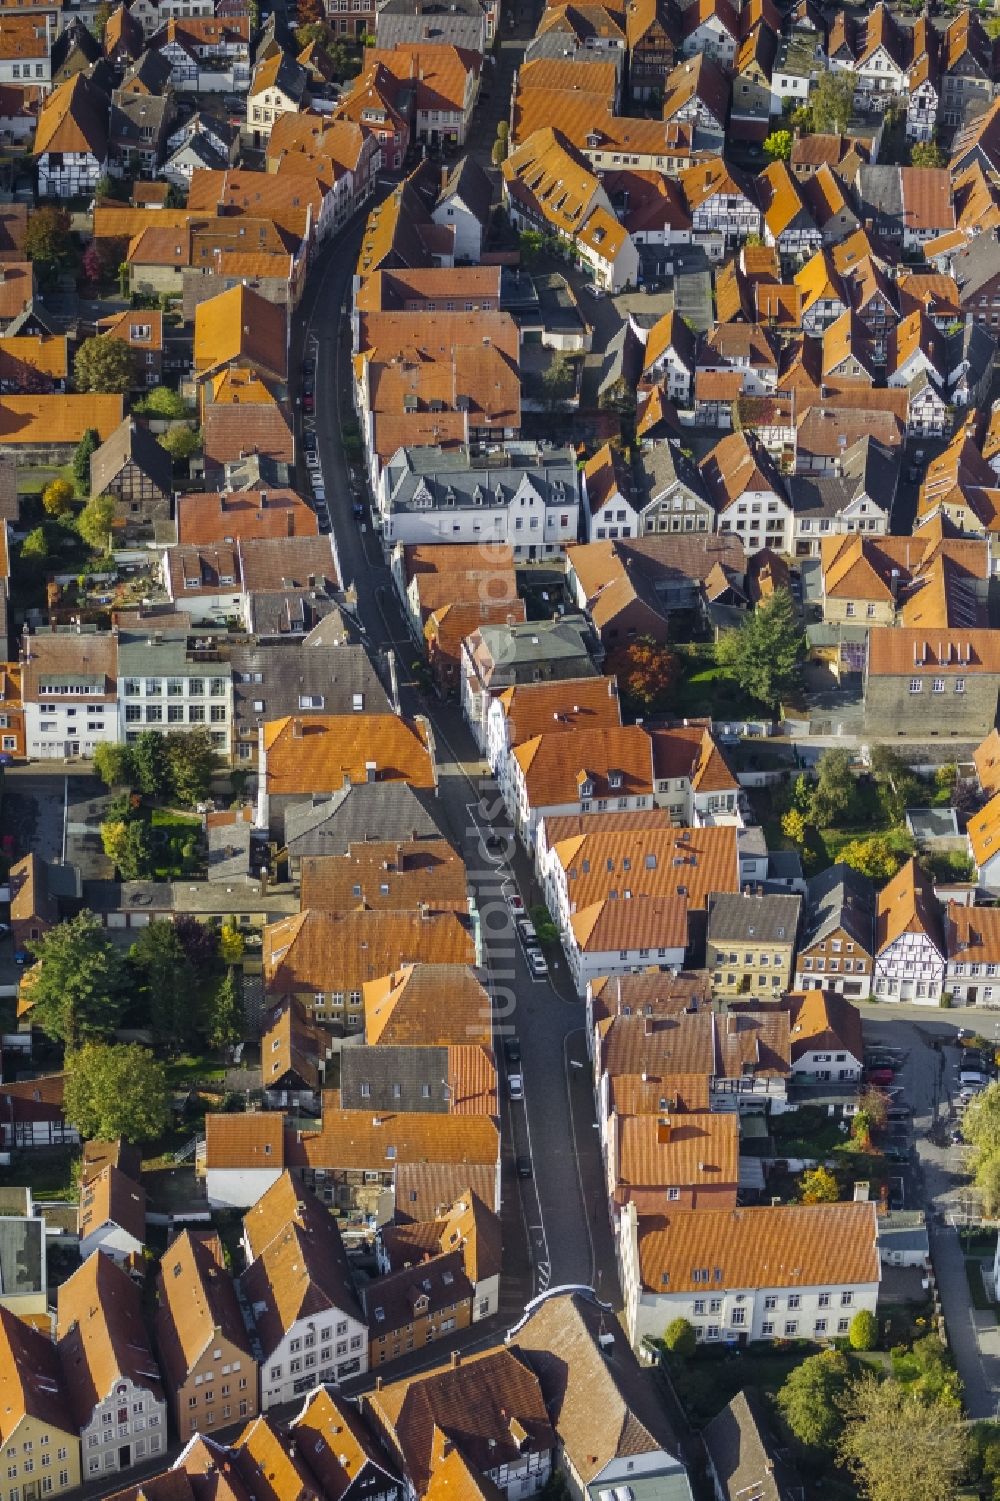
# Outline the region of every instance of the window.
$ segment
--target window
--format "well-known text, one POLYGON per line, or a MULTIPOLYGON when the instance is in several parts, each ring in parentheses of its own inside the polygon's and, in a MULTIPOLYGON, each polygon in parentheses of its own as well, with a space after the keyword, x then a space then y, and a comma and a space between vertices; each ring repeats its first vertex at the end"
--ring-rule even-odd
POLYGON ((910 681, 909 690, 911 694, 921 693, 923 684, 922 679, 918 678, 912 678, 910 681))
POLYGON ((849 1291, 844 1291, 841 1295, 841 1307, 848 1307, 853 1305, 853 1292, 849 1291))
POLYGON ((788 1306, 789 1310, 797 1310, 800 1306, 800 1295, 796 1294, 790 1294, 788 1300, 788 1306))

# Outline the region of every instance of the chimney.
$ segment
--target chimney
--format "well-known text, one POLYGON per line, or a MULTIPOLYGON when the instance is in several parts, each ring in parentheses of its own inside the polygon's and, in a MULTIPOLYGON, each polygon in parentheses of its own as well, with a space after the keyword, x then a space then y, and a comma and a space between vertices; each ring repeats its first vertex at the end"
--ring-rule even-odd
POLYGON ((672 1124, 668 1116, 664 1116, 659 1119, 657 1123, 657 1132, 656 1136, 657 1144, 661 1145, 670 1143, 672 1136, 672 1124))
POLYGON ((365 781, 368 783, 374 783, 377 778, 377 763, 374 761, 365 761, 365 781))
POLYGON ((303 739, 303 721, 299 718, 293 718, 292 723, 292 737, 296 739, 303 739))
POLYGON ((653 1022, 651 1017, 646 1017, 644 1021, 644 1035, 649 1038, 653 1033, 653 1022))
POLYGON ((451 1369, 457 1369, 461 1363, 461 1353, 458 1349, 451 1352, 451 1369))

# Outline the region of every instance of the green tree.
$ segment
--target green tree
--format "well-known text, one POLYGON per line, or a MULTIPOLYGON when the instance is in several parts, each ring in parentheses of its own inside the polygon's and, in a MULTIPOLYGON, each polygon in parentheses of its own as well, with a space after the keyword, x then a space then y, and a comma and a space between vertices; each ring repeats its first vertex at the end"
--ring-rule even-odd
POLYGON ((75 449, 72 466, 78 494, 90 495, 90 460, 92 455, 101 445, 100 435, 95 428, 87 428, 75 449))
POLYGON ((77 530, 82 538, 93 551, 102 552, 109 549, 115 513, 116 499, 110 494, 100 494, 90 498, 77 518, 77 530))
POLYGON ((611 653, 606 666, 607 674, 616 678, 620 693, 631 706, 647 711, 666 704, 679 675, 678 658, 669 648, 648 637, 637 639, 611 653))
POLYGON ((43 527, 37 527, 28 533, 21 545, 20 554, 21 561, 30 567, 37 568, 44 564, 49 554, 48 542, 43 527))
POLYGON ((131 747, 133 769, 136 783, 143 795, 152 798, 164 798, 170 790, 170 767, 166 739, 156 731, 148 730, 141 733, 131 747))
POLYGON ((224 976, 208 1002, 204 1028, 206 1041, 212 1046, 220 1049, 238 1040, 241 1034, 242 1026, 241 1010, 234 969, 228 968, 224 976))
POLYGON ((69 481, 59 478, 51 481, 42 491, 42 506, 47 515, 58 518, 69 511, 75 495, 75 488, 69 481))
POLYGON ((734 676, 745 692, 771 708, 777 708, 782 698, 797 682, 806 642, 796 619, 794 603, 788 590, 779 589, 748 616, 738 628, 723 633, 717 645, 717 661, 734 676))
POLYGON ((817 782, 812 799, 813 821, 821 827, 829 827, 847 819, 855 796, 856 786, 851 767, 851 754, 845 749, 835 747, 824 750, 817 764, 817 782))
POLYGON ((975 1164, 974 1181, 981 1203, 984 1214, 990 1218, 995 1218, 1000 1210, 1000 1153, 995 1152, 987 1154, 977 1154, 975 1164))
POLYGON ((842 133, 852 117, 855 82, 853 71, 845 70, 827 70, 821 72, 816 86, 810 97, 812 130, 817 133, 842 133))
POLYGON ((238 963, 242 958, 244 951, 244 940, 233 918, 229 918, 221 927, 219 938, 219 949, 223 962, 229 966, 238 963))
POLYGON ((169 1118, 167 1084, 164 1067, 148 1049, 135 1044, 113 1045, 90 1043, 75 1051, 67 1062, 68 1073, 65 1089, 65 1109, 67 1120, 76 1127, 84 1138, 112 1139, 122 1136, 135 1143, 153 1140, 164 1132, 169 1118))
POLYGON ((962 1394, 961 1382, 938 1336, 933 1332, 913 1342, 907 1362, 919 1373, 907 1384, 926 1401, 941 1403, 960 1411, 962 1394))
POLYGON ((70 215, 66 209, 51 203, 44 203, 37 206, 29 216, 23 249, 28 260, 36 264, 44 275, 50 276, 56 273, 62 265, 70 259, 72 251, 70 215))
POLYGON ((545 238, 539 231, 522 231, 518 237, 520 256, 522 263, 529 268, 535 263, 545 248, 545 238))
POLYGON ((212 748, 209 732, 200 728, 186 732, 171 732, 166 738, 167 756, 171 788, 174 799, 185 806, 192 806, 206 799, 210 793, 212 776, 222 763, 212 748))
POLYGON ((676 1317, 667 1327, 664 1334, 664 1346, 671 1354, 684 1359, 689 1359, 694 1355, 696 1348, 696 1334, 693 1325, 686 1319, 682 1317, 676 1317))
POLYGON ((867 1374, 851 1386, 844 1402, 846 1425, 838 1446, 838 1457, 854 1477, 865 1501, 953 1501, 968 1458, 968 1441, 959 1417, 947 1404, 926 1402, 893 1379, 881 1381, 873 1374, 867 1374))
POLYGON ((884 884, 898 872, 908 856, 896 849, 891 841, 885 835, 875 835, 851 841, 840 850, 839 860, 879 884, 884 884))
POLYGON ((120 953, 95 915, 86 909, 67 921, 58 924, 32 945, 37 962, 31 973, 32 1020, 45 1034, 71 1048, 88 1039, 109 1035, 117 1025, 125 1001, 126 969, 120 953))
POLYGON ((94 35, 103 45, 106 28, 112 13, 112 8, 107 0, 102 0, 95 12, 91 28, 94 35))
POLYGON ((141 414, 171 420, 185 419, 189 414, 189 407, 177 391, 163 385, 152 388, 140 401, 135 403, 135 411, 141 414))
POLYGON ((507 158, 508 152, 508 146, 507 141, 502 139, 498 136, 495 140, 491 149, 491 160, 494 167, 499 169, 507 158))
POLYGON ((867 1352, 875 1349, 878 1335, 878 1327, 875 1315, 869 1309, 859 1309, 851 1320, 848 1332, 848 1340, 851 1348, 856 1351, 867 1352))
POLYGON ((839 1186, 835 1177, 825 1166, 819 1165, 814 1169, 803 1171, 799 1181, 799 1199, 804 1204, 814 1204, 838 1202, 840 1195, 839 1186))
POLYGON ((766 137, 763 144, 765 152, 771 161, 788 161, 791 155, 793 140, 791 130, 782 129, 773 132, 766 137))
POLYGON ((946 166, 946 157, 944 151, 936 142, 930 141, 916 142, 911 146, 911 163, 914 167, 925 168, 940 168, 946 166))
POLYGON ((145 819, 134 818, 122 821, 110 820, 102 825, 100 830, 102 843, 105 853, 117 868, 120 879, 124 881, 135 881, 149 878, 155 870, 155 845, 151 827, 145 819))
POLYGON ((188 1043, 198 1031, 200 1019, 194 1002, 196 991, 195 974, 173 922, 166 920, 150 922, 132 946, 129 957, 139 987, 145 1024, 151 1027, 157 1036, 178 1046, 188 1043))
POLYGON ((576 377, 575 366, 564 352, 557 352, 542 373, 540 380, 543 397, 547 408, 550 412, 554 411, 574 393, 576 377))
POLYGON ((201 431, 185 425, 171 428, 159 436, 158 441, 175 462, 188 459, 202 449, 203 439, 201 431))
POLYGON ((796 1439, 805 1446, 830 1451, 835 1444, 842 1429, 839 1407, 847 1388, 850 1370, 846 1357, 838 1350, 827 1350, 807 1358, 790 1372, 777 1394, 776 1401, 782 1417, 796 1439))
POLYGON ((963 1134, 967 1142, 973 1146, 978 1156, 1000 1155, 1000 1083, 994 1082, 973 1099, 966 1110, 962 1124, 963 1134))
POLYGON ((107 787, 130 786, 134 779, 131 750, 128 745, 106 742, 100 742, 95 749, 93 759, 94 770, 107 787))
POLYGON ((77 391, 111 394, 126 394, 130 388, 133 378, 132 352, 127 342, 110 334, 91 336, 81 343, 74 360, 74 384, 77 391))

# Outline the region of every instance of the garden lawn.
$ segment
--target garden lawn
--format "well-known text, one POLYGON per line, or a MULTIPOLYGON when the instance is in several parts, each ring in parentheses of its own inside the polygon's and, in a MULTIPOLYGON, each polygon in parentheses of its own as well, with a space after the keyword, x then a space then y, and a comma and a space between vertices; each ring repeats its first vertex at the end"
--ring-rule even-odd
POLYGON ((184 1054, 165 1065, 167 1084, 171 1089, 176 1090, 196 1083, 207 1082, 219 1083, 224 1082, 226 1069, 224 1065, 220 1063, 216 1054, 210 1053, 200 1055, 184 1054))
POLYGON ((201 819, 160 808, 152 808, 150 819, 151 827, 156 832, 157 852, 157 861, 154 871, 155 878, 161 880, 179 879, 190 871, 184 867, 183 847, 192 839, 197 840, 201 827, 201 819))
POLYGON ((33 1198, 37 1200, 76 1202, 79 1196, 78 1184, 75 1177, 74 1168, 80 1148, 70 1147, 33 1148, 28 1154, 15 1152, 10 1166, 0 1171, 0 1186, 20 1186, 30 1181, 33 1198))
POLYGON ((773 1397, 791 1372, 808 1356, 817 1352, 818 1347, 810 1346, 782 1351, 748 1349, 728 1351, 718 1347, 701 1347, 689 1361, 669 1361, 668 1369, 670 1380, 694 1428, 702 1428, 741 1390, 749 1387, 773 1397))
POLYGON ((717 718, 723 708, 728 719, 771 717, 771 711, 747 695, 734 678, 717 664, 714 643, 696 643, 676 647, 682 670, 681 677, 672 694, 671 712, 687 717, 710 715, 717 718))

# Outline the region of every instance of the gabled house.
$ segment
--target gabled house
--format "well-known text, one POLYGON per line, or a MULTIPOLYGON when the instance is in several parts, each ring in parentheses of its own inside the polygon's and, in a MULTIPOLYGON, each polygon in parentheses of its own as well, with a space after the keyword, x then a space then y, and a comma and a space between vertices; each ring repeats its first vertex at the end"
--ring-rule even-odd
POLYGON ((538 1380, 523 1356, 505 1346, 468 1357, 455 1350, 449 1363, 377 1388, 363 1397, 362 1414, 372 1422, 408 1476, 414 1495, 423 1496, 428 1490, 436 1462, 440 1460, 441 1436, 448 1434, 455 1451, 468 1467, 472 1481, 489 1481, 510 1501, 540 1492, 551 1473, 557 1442, 538 1380))
POLYGON ((637 536, 640 529, 633 482, 629 467, 621 452, 607 444, 596 452, 584 467, 582 478, 584 498, 584 513, 588 540, 616 539, 637 536))
POLYGON ((944 988, 946 953, 941 912, 930 880, 912 857, 878 895, 876 911, 874 985, 873 991, 877 999, 888 1001, 909 1001, 938 1006, 944 988))
POLYGON ((92 192, 100 176, 107 172, 109 160, 108 96, 87 76, 78 72, 47 95, 39 115, 33 150, 37 168, 40 197, 64 198, 81 197, 92 192))
POLYGON ((988 1004, 998 995, 997 978, 1000 974, 1000 912, 996 907, 966 906, 950 902, 946 910, 945 923, 945 938, 947 953, 946 985, 954 1001, 961 1005, 988 1004))
POLYGON ((762 221, 754 190, 737 170, 728 166, 720 156, 694 165, 682 173, 680 181, 691 216, 694 239, 704 241, 709 257, 721 260, 725 250, 741 242, 751 233, 759 233, 762 221))
POLYGON ((804 992, 815 986, 844 996, 864 999, 871 992, 875 942, 875 895, 870 880, 839 862, 808 881, 802 933, 795 965, 795 990, 804 992))
POLYGON ((131 417, 126 417, 116 430, 91 456, 91 491, 92 495, 111 494, 116 499, 115 520, 126 538, 132 538, 162 522, 170 521, 172 497, 172 461, 170 456, 149 430, 131 417))
POLYGON ((270 1108, 315 1115, 320 1113, 326 1062, 330 1054, 329 1035, 311 1025, 302 1007, 294 997, 289 997, 270 1012, 261 1039, 261 1063, 265 1100, 270 1108))
POLYGON ((287 1179, 274 1188, 253 1210, 254 1258, 240 1280, 241 1298, 249 1309, 260 1348, 261 1411, 290 1400, 324 1382, 341 1382, 368 1370, 368 1332, 337 1222, 314 1195, 300 1191, 290 1214, 287 1179))
POLYGON ((821 250, 824 238, 822 230, 817 226, 798 182, 785 161, 771 162, 758 179, 760 201, 763 218, 765 243, 776 247, 781 256, 801 260, 821 250))
POLYGON ((328 1501, 364 1501, 374 1493, 388 1501, 405 1501, 405 1487, 386 1451, 351 1402, 340 1397, 328 1384, 309 1393, 300 1412, 289 1426, 295 1445, 328 1501))
POLYGON ((721 439, 699 465, 700 474, 716 511, 718 531, 735 533, 749 554, 767 546, 782 554, 793 552, 793 511, 782 479, 769 455, 753 438, 739 431, 721 439))
POLYGON ((682 406, 688 406, 691 397, 697 356, 696 337, 683 319, 675 311, 664 314, 649 330, 646 339, 642 375, 643 381, 660 381, 664 383, 668 398, 682 406))
POLYGON ((646 100, 654 94, 665 94, 664 80, 674 65, 677 45, 674 17, 664 0, 630 0, 625 9, 626 44, 629 55, 629 84, 633 99, 646 100))
POLYGON ((5 1307, 0 1307, 0 1440, 4 1445, 8 1490, 26 1485, 34 1495, 43 1478, 50 1482, 45 1495, 58 1496, 78 1488, 81 1482, 79 1436, 67 1378, 47 1330, 35 1328, 5 1307), (44 1478, 39 1475, 41 1457, 49 1461, 44 1478))
POLYGON ((238 1116, 211 1114, 207 1117, 204 1149, 196 1165, 204 1175, 207 1200, 212 1207, 245 1208, 256 1203, 281 1175, 284 1167, 284 1116, 274 1113, 260 1112, 252 1115, 238 1116))
MULTIPOLYGON (((837 980, 828 981, 820 977, 820 987, 790 994, 787 999, 789 1006, 791 1071, 793 1079, 825 1085, 829 1080, 839 1083, 856 1083, 862 1079, 865 1063, 864 1039, 860 1013, 836 988, 837 980)), ((869 889, 870 913, 874 915, 874 893, 869 889)))
POLYGON ((723 64, 732 65, 740 36, 740 17, 728 0, 694 0, 683 11, 681 16, 682 54, 688 58, 703 53, 723 64))
POLYGON ((142 1315, 142 1295, 139 1287, 111 1257, 97 1250, 58 1290, 57 1346, 82 1447, 84 1481, 119 1473, 165 1455, 167 1446, 167 1407, 159 1371, 151 1350, 142 1315))
POLYGON ((142 1185, 110 1163, 82 1188, 79 1211, 80 1258, 85 1261, 98 1249, 120 1264, 131 1262, 142 1255, 146 1237, 146 1193, 142 1185))
POLYGON ((255 1417, 258 1410, 258 1371, 231 1274, 224 1263, 223 1248, 217 1236, 210 1232, 185 1230, 173 1239, 162 1257, 158 1274, 155 1325, 156 1346, 171 1406, 175 1430, 179 1438, 255 1417))
POLYGON ((247 94, 246 117, 248 132, 252 132, 254 145, 258 147, 265 143, 276 120, 284 113, 301 111, 306 100, 308 85, 308 71, 297 61, 279 50, 255 68, 247 94))

